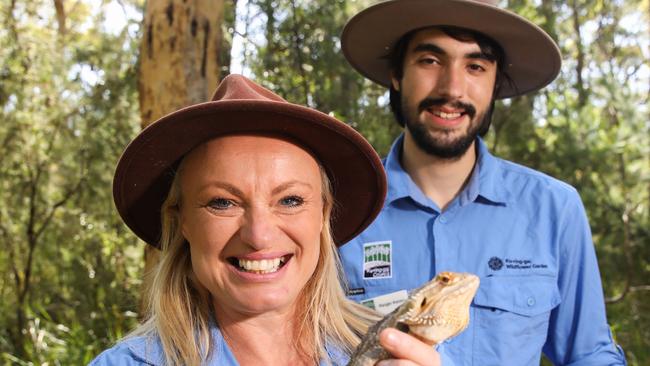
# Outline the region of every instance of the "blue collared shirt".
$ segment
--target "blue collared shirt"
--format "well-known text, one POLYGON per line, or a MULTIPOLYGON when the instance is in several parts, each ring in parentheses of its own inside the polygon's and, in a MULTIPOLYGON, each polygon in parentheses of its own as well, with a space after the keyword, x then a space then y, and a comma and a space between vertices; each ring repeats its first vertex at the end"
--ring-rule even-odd
POLYGON ((577 192, 573 187, 534 170, 494 157, 488 151, 482 140, 477 139, 477 162, 467 185, 443 212, 425 195, 402 168, 400 161, 403 136, 396 140, 384 163, 389 183, 385 205, 379 216, 364 232, 340 249, 352 300, 361 301, 403 290, 413 290, 443 271, 469 272, 479 275, 481 283, 470 309, 470 324, 464 332, 445 343, 441 354, 456 365, 539 365, 542 351, 556 365, 625 365, 623 351, 614 343, 607 323, 603 294, 597 261, 585 210, 577 192))
MULTIPOLYGON (((148 337, 144 336, 138 336, 125 339, 121 341, 113 347, 103 352, 88 365, 91 366, 111 366, 115 365, 126 366, 140 366, 144 365, 153 366, 161 366, 166 365, 162 346, 159 338, 155 336, 148 337)), ((237 366, 239 365, 224 339, 218 327, 213 323, 210 328, 213 343, 213 347, 210 359, 203 364, 207 366, 237 366)), ((350 356, 333 346, 327 346, 326 348, 329 358, 329 365, 336 366, 346 365, 350 356)), ((328 365, 327 361, 321 360, 320 366, 328 365)))

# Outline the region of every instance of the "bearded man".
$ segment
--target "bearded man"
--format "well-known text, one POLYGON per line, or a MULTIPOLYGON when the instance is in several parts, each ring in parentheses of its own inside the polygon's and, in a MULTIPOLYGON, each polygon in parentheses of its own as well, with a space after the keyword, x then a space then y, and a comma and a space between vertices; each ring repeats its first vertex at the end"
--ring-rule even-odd
POLYGON ((442 271, 475 272, 482 281, 471 308, 470 327, 440 348, 443 365, 539 365, 542 352, 556 365, 625 365, 623 352, 614 342, 607 322, 601 280, 587 217, 578 192, 571 186, 542 173, 491 155, 481 137, 489 130, 495 101, 539 90, 554 80, 561 67, 561 56, 557 45, 543 30, 526 19, 496 6, 493 1, 447 0, 394 0, 373 5, 354 16, 347 24, 341 37, 342 49, 349 63, 366 77, 390 89, 391 108, 397 121, 404 129, 384 161, 389 183, 388 193, 382 213, 368 229, 340 249, 351 298, 388 312, 413 290, 442 271))

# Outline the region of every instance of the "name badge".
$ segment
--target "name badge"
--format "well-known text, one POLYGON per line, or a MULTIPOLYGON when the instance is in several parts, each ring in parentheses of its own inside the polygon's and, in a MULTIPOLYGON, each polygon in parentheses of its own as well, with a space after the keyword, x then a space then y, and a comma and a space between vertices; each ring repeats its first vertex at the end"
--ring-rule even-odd
POLYGON ((402 304, 408 297, 408 293, 405 289, 391 293, 382 295, 369 299, 362 301, 361 304, 375 310, 384 315, 388 314, 402 304))

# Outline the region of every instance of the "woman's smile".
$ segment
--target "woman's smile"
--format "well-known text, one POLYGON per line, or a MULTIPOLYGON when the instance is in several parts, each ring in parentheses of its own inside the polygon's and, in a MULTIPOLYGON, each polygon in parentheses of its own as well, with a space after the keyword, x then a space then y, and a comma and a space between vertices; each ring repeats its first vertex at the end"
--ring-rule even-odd
POLYGON ((257 274, 264 274, 275 273, 287 263, 291 257, 291 255, 284 255, 276 258, 260 259, 259 260, 242 258, 230 257, 228 258, 228 262, 235 267, 238 271, 257 274))

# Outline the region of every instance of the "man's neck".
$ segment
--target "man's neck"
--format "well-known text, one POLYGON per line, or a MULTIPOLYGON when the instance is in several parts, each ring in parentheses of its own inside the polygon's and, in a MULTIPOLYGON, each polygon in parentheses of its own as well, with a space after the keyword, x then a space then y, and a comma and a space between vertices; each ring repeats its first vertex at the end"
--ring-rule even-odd
POLYGON ((406 130, 401 159, 401 163, 404 169, 424 194, 437 204, 443 212, 454 198, 461 192, 472 173, 477 158, 476 154, 475 141, 459 159, 444 159, 430 155, 423 151, 417 146, 408 132, 406 130))

